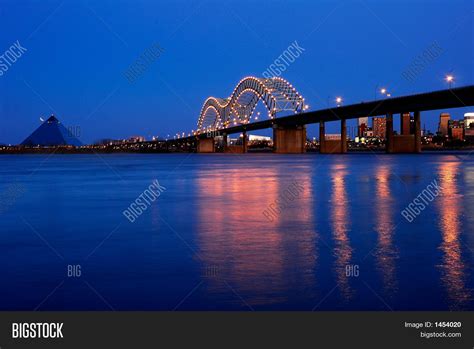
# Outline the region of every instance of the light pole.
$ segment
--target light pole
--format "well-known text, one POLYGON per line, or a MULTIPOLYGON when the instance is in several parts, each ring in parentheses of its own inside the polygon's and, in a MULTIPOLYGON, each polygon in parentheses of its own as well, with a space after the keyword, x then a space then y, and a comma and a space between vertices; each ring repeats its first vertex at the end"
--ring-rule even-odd
POLYGON ((336 101, 337 107, 340 107, 342 103, 343 100, 342 97, 336 97, 336 101))

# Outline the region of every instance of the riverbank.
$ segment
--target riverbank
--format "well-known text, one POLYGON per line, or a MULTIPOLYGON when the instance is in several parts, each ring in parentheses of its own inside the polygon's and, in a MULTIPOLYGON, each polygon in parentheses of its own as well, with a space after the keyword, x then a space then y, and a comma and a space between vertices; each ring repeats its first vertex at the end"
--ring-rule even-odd
MULTIPOLYGON (((14 155, 29 154, 88 154, 101 153, 105 154, 126 153, 143 153, 147 154, 184 153, 195 152, 195 150, 183 149, 175 147, 143 148, 145 147, 128 148, 106 147, 83 147, 79 148, 71 147, 46 147, 36 148, 14 147, 2 147, 0 150, 0 154, 10 154, 14 155)), ((473 146, 455 147, 442 147, 422 146, 422 152, 437 152, 470 151, 474 151, 474 144, 473 146)), ((349 148, 347 153, 360 153, 381 152, 385 152, 385 148, 383 147, 371 148, 349 148)), ((272 148, 249 148, 247 152, 254 153, 267 153, 272 152, 272 148)), ((319 148, 310 148, 305 150, 308 153, 319 153, 319 148)))

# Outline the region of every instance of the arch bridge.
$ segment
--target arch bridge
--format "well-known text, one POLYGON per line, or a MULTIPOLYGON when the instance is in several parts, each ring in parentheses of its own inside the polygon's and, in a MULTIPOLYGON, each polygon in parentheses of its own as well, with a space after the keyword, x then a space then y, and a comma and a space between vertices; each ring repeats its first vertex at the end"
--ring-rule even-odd
POLYGON ((421 111, 427 111, 474 106, 474 85, 384 99, 312 111, 308 111, 303 96, 287 81, 279 77, 269 78, 246 77, 239 82, 232 93, 228 98, 209 97, 204 103, 199 116, 197 129, 187 136, 179 137, 178 142, 195 143, 198 152, 214 152, 217 135, 223 137, 225 150, 227 143, 227 135, 235 133, 243 133, 243 143, 238 152, 246 152, 246 132, 260 129, 273 128, 273 145, 275 153, 304 153, 306 145, 306 124, 319 123, 320 153, 347 153, 347 143, 346 120, 364 117, 384 116, 386 151, 390 153, 421 153, 421 111), (325 140, 325 123, 329 121, 341 121, 341 140, 325 140), (268 114, 268 118, 259 119, 259 113, 255 115, 255 109, 259 101, 263 102, 268 114), (393 133, 393 114, 400 114, 401 135, 393 133), (413 120, 414 130, 406 127, 413 120), (279 113, 285 113, 290 115, 278 116, 279 113))
POLYGON ((239 82, 228 99, 224 98, 209 97, 204 103, 199 116, 197 127, 197 133, 206 132, 237 125, 247 124, 254 120, 259 120, 259 115, 254 116, 255 109, 259 101, 263 102, 265 107, 268 112, 268 117, 273 120, 279 112, 296 113, 300 113, 305 110, 304 98, 288 81, 278 77, 268 78, 246 77, 239 82))

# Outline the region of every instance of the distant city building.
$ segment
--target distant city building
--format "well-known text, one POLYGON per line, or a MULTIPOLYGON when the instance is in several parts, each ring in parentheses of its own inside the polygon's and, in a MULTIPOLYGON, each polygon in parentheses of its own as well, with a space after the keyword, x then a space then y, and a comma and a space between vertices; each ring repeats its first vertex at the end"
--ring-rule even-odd
POLYGON ((465 113, 464 116, 464 125, 465 131, 464 135, 466 140, 470 142, 474 142, 474 112, 469 112, 471 113, 465 113))
POLYGON ((341 134, 326 134, 325 136, 325 140, 341 140, 341 134))
POLYGON ((248 135, 248 140, 251 141, 271 141, 272 139, 271 137, 255 135, 248 135))
POLYGON ((141 136, 133 136, 129 138, 129 142, 134 143, 143 142, 145 141, 145 137, 141 136))
POLYGON ((117 140, 106 138, 102 139, 101 139, 95 142, 94 141, 94 145, 105 145, 120 144, 125 142, 125 140, 117 140))
POLYGON ((368 119, 370 118, 366 117, 360 117, 362 118, 358 118, 358 124, 359 126, 363 124, 368 125, 368 119))
POLYGON ((448 123, 448 133, 449 137, 453 140, 463 140, 464 138, 464 120, 449 120, 448 123))
POLYGON ((373 130, 371 129, 367 129, 365 132, 364 136, 368 138, 372 138, 374 135, 373 130))
POLYGON ((74 135, 75 131, 67 128, 61 124, 59 120, 53 115, 45 121, 29 136, 20 144, 26 146, 81 146, 82 144, 74 135))
POLYGON ((466 130, 468 128, 474 127, 474 125, 471 126, 471 124, 474 124, 474 112, 464 113, 464 121, 466 130))
POLYGON ((372 119, 372 123, 373 137, 384 139, 386 138, 386 119, 383 117, 373 117, 372 119))
POLYGON ((440 116, 439 120, 438 133, 442 136, 447 136, 448 134, 448 122, 450 119, 450 114, 448 113, 441 113, 440 116))
POLYGON ((422 135, 422 144, 429 144, 433 142, 433 139, 435 135, 429 131, 428 131, 425 129, 424 128, 422 135))
POLYGON ((358 136, 361 137, 365 134, 364 133, 368 127, 368 117, 361 117, 363 118, 358 118, 358 136))

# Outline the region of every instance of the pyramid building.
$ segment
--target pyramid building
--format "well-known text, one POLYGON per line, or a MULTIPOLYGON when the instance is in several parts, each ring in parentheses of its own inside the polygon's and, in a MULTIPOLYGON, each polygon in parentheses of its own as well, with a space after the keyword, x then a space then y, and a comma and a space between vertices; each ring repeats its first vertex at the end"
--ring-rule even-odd
POLYGON ((66 129, 54 115, 53 115, 45 121, 28 137, 20 145, 29 146, 81 146, 82 144, 72 133, 70 130, 66 129))

